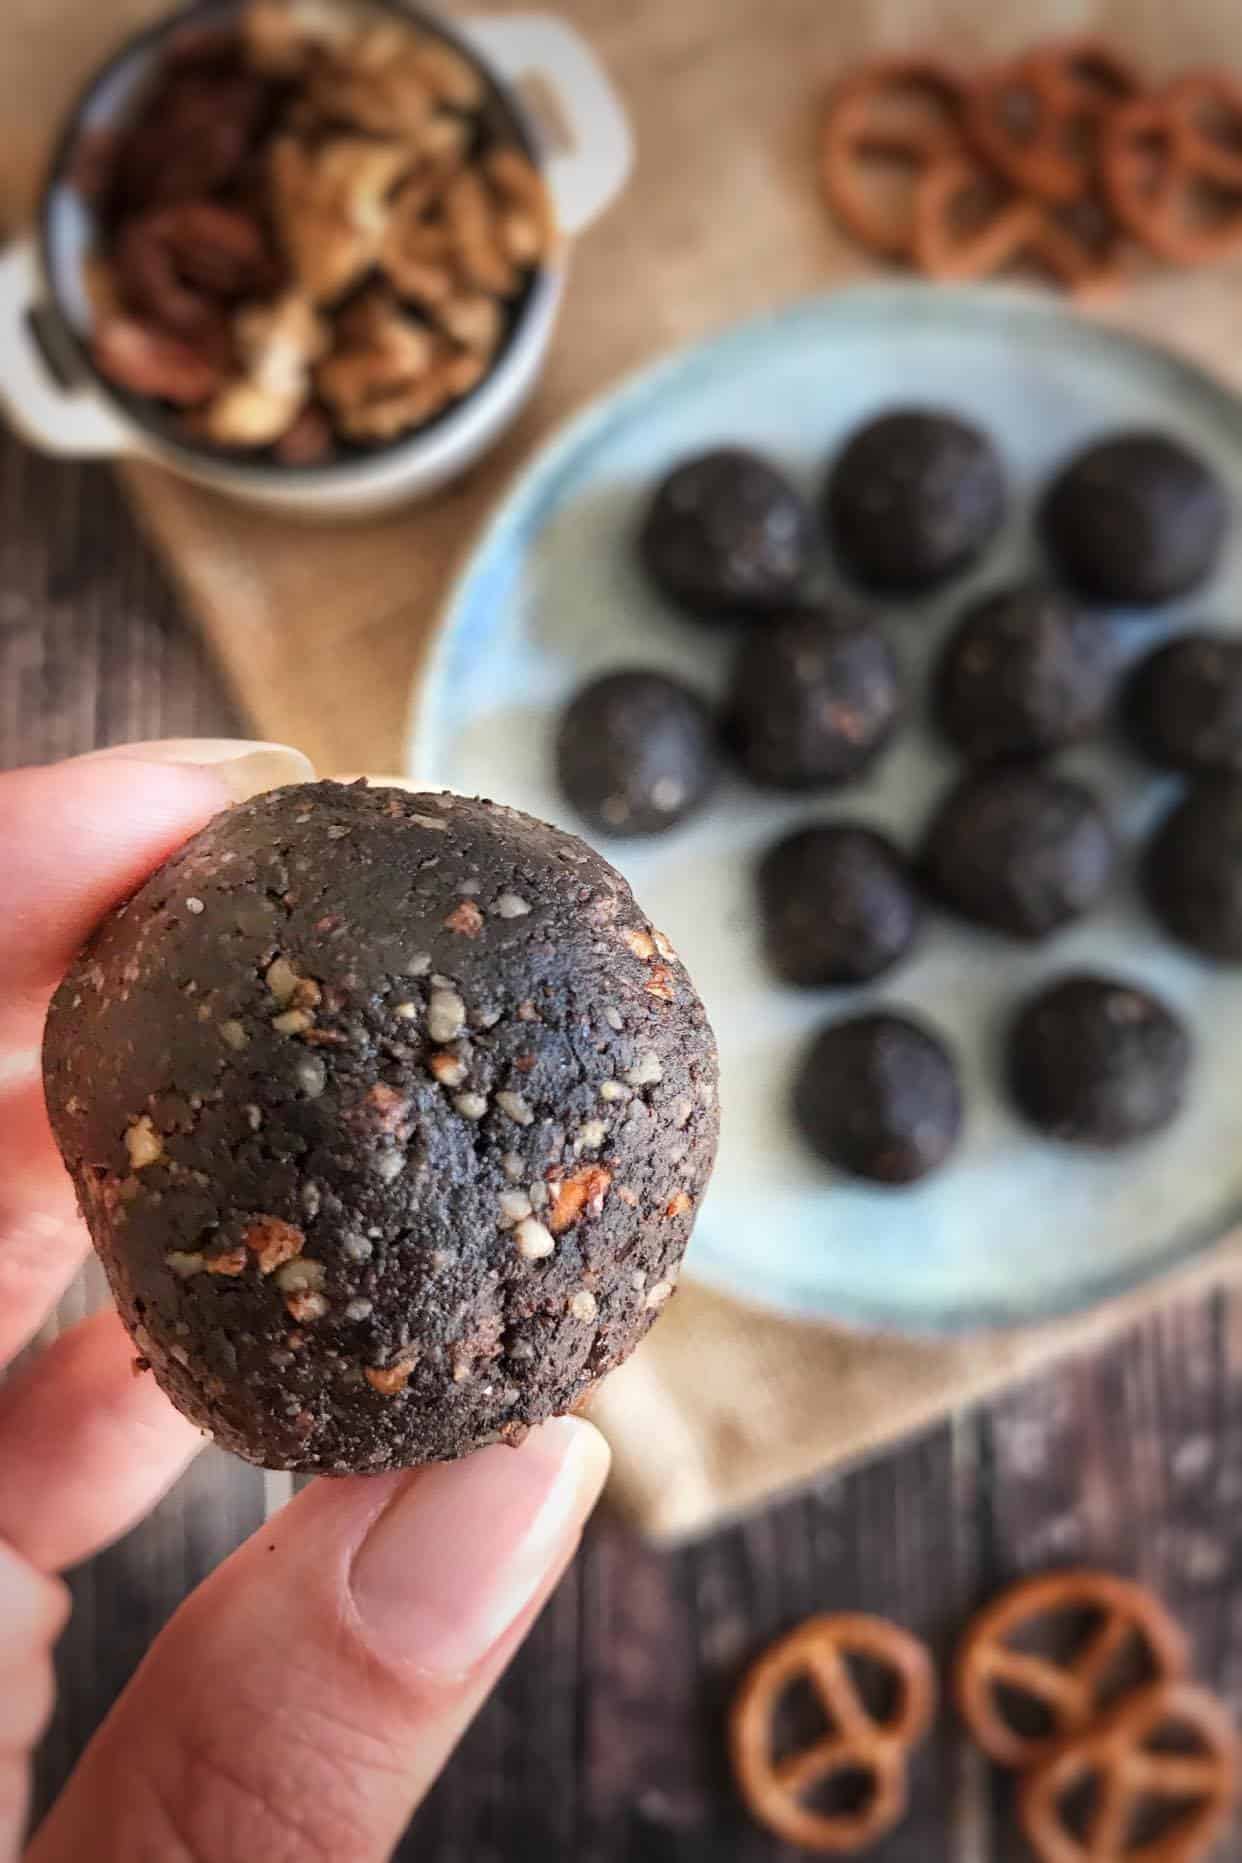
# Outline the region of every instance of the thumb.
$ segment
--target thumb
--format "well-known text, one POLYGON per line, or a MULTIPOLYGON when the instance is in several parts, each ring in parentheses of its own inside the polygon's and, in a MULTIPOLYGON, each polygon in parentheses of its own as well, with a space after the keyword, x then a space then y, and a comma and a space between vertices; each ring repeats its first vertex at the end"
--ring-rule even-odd
POLYGON ((607 1471, 604 1439, 586 1421, 563 1417, 533 1432, 519 1448, 489 1447, 466 1460, 402 1475, 316 1482, 216 1572, 173 1618, 102 1729, 33 1843, 27 1863, 127 1863, 135 1857, 183 1857, 206 1863, 261 1857, 269 1863, 382 1863, 569 1560, 607 1471))

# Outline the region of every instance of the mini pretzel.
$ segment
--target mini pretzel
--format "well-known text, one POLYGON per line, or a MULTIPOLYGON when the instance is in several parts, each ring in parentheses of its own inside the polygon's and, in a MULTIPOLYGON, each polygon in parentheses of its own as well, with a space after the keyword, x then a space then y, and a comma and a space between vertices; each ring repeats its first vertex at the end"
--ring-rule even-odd
MULTIPOLYGON (((1135 100, 1116 111, 1103 129, 1100 153, 1101 175, 1107 201, 1121 223, 1152 252, 1175 265, 1190 265, 1224 257, 1242 248, 1242 208, 1215 224, 1197 226, 1185 218, 1187 196, 1197 180, 1222 185, 1222 165, 1230 158, 1227 149, 1212 144, 1189 118, 1188 92, 1176 85, 1161 98, 1135 100)), ((1242 191, 1242 178, 1223 182, 1242 191)))
POLYGON ((1225 73, 1205 72, 1185 75, 1170 86, 1164 97, 1164 110, 1174 132, 1177 148, 1184 162, 1200 175, 1223 186, 1242 190, 1242 84, 1225 73), (1212 110, 1238 133, 1236 143, 1211 134, 1203 119, 1205 107, 1212 110))
POLYGON ((880 211, 868 196, 862 170, 873 161, 899 162, 917 172, 937 158, 961 146, 959 119, 964 93, 962 83, 950 69, 929 58, 889 57, 873 61, 838 87, 830 101, 822 133, 821 172, 825 195, 836 216, 855 238, 882 257, 910 258, 913 226, 880 211), (884 122, 880 107, 885 97, 904 92, 923 93, 941 109, 944 119, 898 125, 884 122))
POLYGON ((1087 139, 1105 111, 1139 91, 1139 76, 1104 43, 1094 39, 1075 39, 1040 46, 1016 62, 982 78, 968 90, 964 117, 970 138, 988 163, 1015 187, 1041 201, 1066 202, 1081 196, 1091 184, 1093 159, 1087 139), (1030 134, 1018 134, 1005 109, 1020 98, 1031 121, 1030 134))
POLYGON ((735 1699, 730 1718, 730 1754, 737 1783, 755 1817, 785 1840, 817 1853, 849 1854, 875 1841, 900 1821, 906 1806, 905 1756, 927 1731, 934 1710, 935 1684, 931 1659, 925 1646, 895 1625, 866 1615, 813 1616, 763 1654, 748 1673, 735 1699), (777 1705, 786 1688, 799 1679, 809 1682, 831 1724, 831 1730, 806 1750, 776 1762, 772 1755, 772 1724, 777 1705), (894 1674, 901 1688, 891 1716, 878 1722, 867 1709, 844 1659, 850 1652, 873 1659, 894 1674), (866 1772, 874 1782, 872 1797, 861 1810, 834 1813, 814 1811, 802 1801, 809 1787, 846 1772, 866 1772))
POLYGON ((916 187, 914 252, 918 265, 931 278, 942 281, 963 281, 991 275, 1032 245, 1042 220, 1037 202, 1004 191, 994 212, 975 228, 963 228, 956 215, 961 204, 982 189, 997 187, 967 156, 947 155, 933 163, 920 177, 916 187))
POLYGON ((1206 1855, 1228 1818, 1236 1790, 1237 1750, 1235 1732, 1221 1702, 1188 1684, 1156 1684, 1125 1699, 1112 1714, 1078 1740, 1067 1744, 1023 1781, 1018 1810, 1028 1840, 1042 1863, 1192 1863, 1206 1855), (1133 1816, 1144 1804, 1175 1804, 1184 1809, 1159 1835, 1146 1843, 1128 1843, 1133 1816), (1095 1782, 1095 1797, 1081 1837, 1068 1827, 1062 1810, 1066 1796, 1089 1781, 1095 1782), (1153 1739, 1174 1727, 1194 1733, 1197 1751, 1152 1749, 1153 1739))
POLYGON ((1083 1570, 1052 1573, 1017 1585, 988 1606, 972 1623, 960 1648, 954 1673, 958 1707, 978 1744, 999 1764, 1020 1769, 1044 1762, 1065 1739, 1077 1735, 1097 1717, 1108 1679, 1128 1641, 1138 1637, 1159 1681, 1179 1679, 1188 1665, 1184 1635, 1156 1598, 1144 1588, 1104 1572, 1083 1570), (1074 1611, 1098 1612, 1101 1621, 1067 1665, 1012 1647, 1012 1633, 1035 1621, 1074 1611), (1053 1720, 1053 1731, 1046 1736, 1021 1734, 1002 1717, 995 1696, 996 1684, 1036 1699, 1053 1720))

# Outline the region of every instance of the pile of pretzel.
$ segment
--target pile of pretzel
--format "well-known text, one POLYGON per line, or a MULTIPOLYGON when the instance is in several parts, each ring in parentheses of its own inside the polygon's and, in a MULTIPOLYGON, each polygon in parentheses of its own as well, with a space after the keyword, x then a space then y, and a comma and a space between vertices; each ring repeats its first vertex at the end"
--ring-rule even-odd
MULTIPOLYGON (((1201 1863, 1229 1821, 1237 1786, 1237 1738, 1222 1702, 1188 1682, 1189 1656, 1185 1634, 1150 1591, 1103 1571, 1057 1572, 1020 1583, 988 1606, 969 1627, 958 1654, 954 1676, 957 1705, 975 1740, 992 1760, 1021 1774, 1017 1803, 1026 1838, 1041 1863, 1201 1863), (1032 1631, 1068 1632, 1068 1643, 1043 1656, 1031 1647, 1032 1631), (1158 1834, 1143 1831, 1144 1814, 1158 1834)), ((908 1760, 935 1717, 934 1663, 926 1646, 893 1623, 862 1615, 810 1618, 762 1655, 746 1676, 734 1703, 730 1726, 731 1759, 740 1789, 755 1817, 784 1840, 816 1854, 851 1854, 869 1847, 897 1824, 906 1809, 908 1760), (827 1728, 792 1751, 776 1751, 777 1713, 793 1685, 809 1685, 827 1728), (890 1704, 878 1712, 865 1697, 853 1666, 862 1661, 885 1672, 892 1685, 890 1704), (836 1779, 868 1780, 867 1797, 838 1808, 810 1802, 836 1779)))
POLYGON ((1242 84, 1220 72, 1191 73, 1154 92, 1131 62, 1105 41, 1082 38, 1040 44, 1011 63, 969 78, 932 57, 885 57, 869 63, 835 88, 824 119, 821 149, 822 182, 832 211, 849 234, 878 256, 908 263, 935 281, 970 281, 1015 268, 1034 270, 1077 295, 1105 293, 1123 283, 1134 255, 1143 253, 1172 266, 1192 266, 1242 252, 1242 84))

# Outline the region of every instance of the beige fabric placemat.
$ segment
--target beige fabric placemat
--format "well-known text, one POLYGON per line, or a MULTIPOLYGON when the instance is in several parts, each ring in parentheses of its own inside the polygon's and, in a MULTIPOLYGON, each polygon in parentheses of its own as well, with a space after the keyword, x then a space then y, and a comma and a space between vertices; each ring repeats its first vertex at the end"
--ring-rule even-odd
MULTIPOLYGON (((873 50, 925 46, 973 62, 1017 49, 1037 23, 983 0, 635 0, 568 0, 559 9, 584 30, 609 68, 635 124, 639 163, 626 197, 576 252, 565 314, 546 376, 531 408, 495 455, 442 497, 381 522, 318 532, 252 513, 143 465, 123 468, 130 496, 260 734, 300 744, 324 771, 399 769, 408 691, 452 570, 481 520, 534 444, 572 409, 647 358, 731 320, 862 274, 865 268, 822 211, 814 176, 815 127, 824 88, 836 73, 873 50)), ((615 1444, 617 1498, 656 1536, 682 1536, 919 1426, 1133 1320, 1173 1293, 1196 1291, 1242 1269, 1242 1241, 1229 1240, 1186 1273, 1063 1325, 945 1343, 868 1338, 760 1315, 687 1285, 635 1360, 600 1390, 594 1410, 615 1444)), ((164 9, 154 0, 0 0, 4 55, 0 62, 0 220, 13 229, 28 215, 50 138, 74 91, 123 33, 164 9)), ((1045 0, 1036 26, 1042 34, 1098 28, 1123 42, 1154 74, 1233 58, 1237 18, 1231 0, 1045 0)), ((1109 314, 1242 381, 1242 351, 1236 336, 1242 275, 1235 271, 1150 279, 1109 314)))

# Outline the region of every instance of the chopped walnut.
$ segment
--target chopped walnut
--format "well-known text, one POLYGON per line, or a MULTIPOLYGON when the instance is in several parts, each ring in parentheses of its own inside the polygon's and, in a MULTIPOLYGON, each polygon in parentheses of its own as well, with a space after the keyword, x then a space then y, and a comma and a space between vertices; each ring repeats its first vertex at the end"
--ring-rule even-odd
POLYGON ((306 1239, 303 1231, 296 1226, 269 1215, 261 1215, 250 1219, 242 1233, 242 1244, 255 1255, 262 1273, 267 1276, 302 1253, 306 1239))
POLYGON ((323 304, 341 296, 378 258, 388 221, 387 198, 413 160, 409 146, 397 141, 377 141, 358 136, 337 136, 315 147, 290 136, 281 136, 271 145, 270 168, 274 214, 281 241, 299 288, 313 304, 323 304))
POLYGON ((125 1142, 132 1169, 138 1171, 153 1165, 164 1157, 163 1139, 149 1115, 143 1113, 126 1129, 125 1142))
POLYGON ((484 921, 482 912, 476 902, 471 898, 463 898, 444 920, 445 928, 453 933, 472 939, 477 938, 483 930, 484 921))
POLYGON ((385 1367, 364 1366, 364 1375, 369 1384, 382 1396, 395 1396, 406 1388, 417 1362, 417 1355, 408 1355, 385 1367))
POLYGON ((693 1209, 693 1199, 684 1191, 678 1191, 667 1205, 664 1213, 667 1218, 675 1218, 685 1214, 693 1209))
POLYGON ((206 1270, 209 1274, 233 1278, 243 1274, 247 1264, 247 1252, 244 1246, 238 1245, 232 1249, 204 1259, 206 1270))
POLYGON ((583 1216, 599 1217, 612 1180, 612 1172, 600 1166, 589 1166, 552 1185, 552 1201, 548 1219, 548 1226, 553 1235, 560 1235, 583 1216))
POLYGON ((522 1258, 529 1261, 543 1259, 551 1255, 555 1248, 555 1238, 547 1227, 531 1215, 518 1222, 514 1231, 517 1249, 522 1258))
POLYGON ((314 1290, 287 1294, 284 1303, 287 1311, 299 1324, 316 1320, 323 1317, 330 1309, 330 1302, 320 1293, 314 1290))

